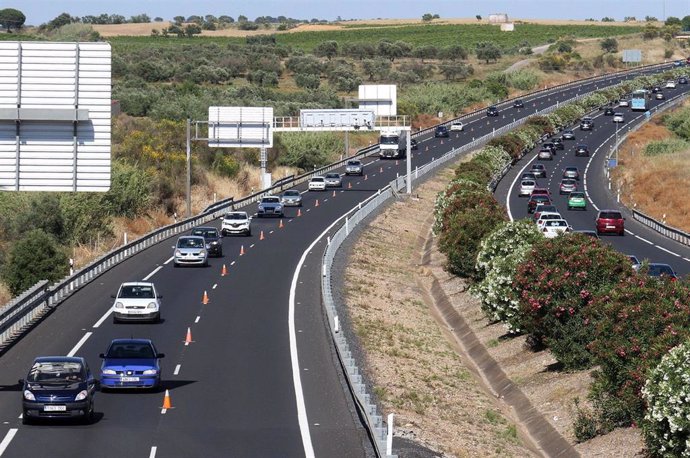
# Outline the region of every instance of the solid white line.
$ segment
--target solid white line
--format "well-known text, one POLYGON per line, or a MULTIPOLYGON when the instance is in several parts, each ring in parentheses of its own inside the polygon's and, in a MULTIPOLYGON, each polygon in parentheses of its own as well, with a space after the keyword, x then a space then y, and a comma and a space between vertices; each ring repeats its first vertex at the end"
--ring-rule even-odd
POLYGON ((527 167, 530 166, 533 161, 534 160, 530 160, 520 171, 516 176, 509 188, 506 199, 506 207, 510 221, 514 221, 510 207, 510 198, 512 194, 515 185, 517 181, 522 175, 527 167))
POLYGON ((69 357, 73 357, 80 348, 92 334, 92 332, 87 332, 74 347, 67 355, 69 357))
POLYGON ((181 368, 181 364, 177 364, 174 371, 173 375, 178 375, 181 368))
POLYGON ((0 456, 2 456, 6 450, 12 440, 18 431, 18 429, 16 428, 11 428, 7 433, 2 442, 0 442, 0 456))
POLYGON ((171 256, 169 259, 164 262, 164 265, 166 265, 170 263, 174 258, 174 256, 171 256))
POLYGON ((144 278, 143 277, 143 281, 147 281, 148 280, 160 270, 161 270, 163 266, 159 266, 155 269, 148 275, 144 278))
POLYGON ((161 410, 161 414, 165 414, 167 411, 167 409, 163 408, 161 410))
POLYGON ((93 326, 93 328, 98 328, 110 315, 113 311, 113 309, 112 307, 107 310, 107 311, 93 326))
POLYGON ((155 458, 157 450, 157 447, 152 445, 150 453, 149 458, 155 458))
POLYGON ((655 247, 659 249, 677 257, 681 257, 680 255, 665 248, 659 245, 655 245, 655 247))

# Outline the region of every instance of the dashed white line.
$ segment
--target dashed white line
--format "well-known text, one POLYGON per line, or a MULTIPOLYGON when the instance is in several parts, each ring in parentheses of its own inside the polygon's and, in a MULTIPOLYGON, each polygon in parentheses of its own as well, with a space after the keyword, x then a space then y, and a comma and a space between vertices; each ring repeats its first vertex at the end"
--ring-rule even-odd
POLYGON ((149 458, 155 458, 157 451, 157 447, 152 445, 150 453, 149 458))
POLYGON ((230 264, 231 266, 235 265, 236 261, 232 261, 230 264))
POLYGON ((654 245, 654 243, 638 235, 635 235, 636 238, 645 242, 650 245, 654 245))
POLYGON ((108 310, 93 326, 93 328, 98 328, 110 315, 113 311, 112 307, 108 309, 108 310))
POLYGON ((158 266, 157 268, 153 270, 150 274, 143 278, 143 281, 147 281, 148 280, 153 276, 160 270, 161 270, 163 266, 158 266))
POLYGON ((181 364, 177 364, 174 370, 173 376, 174 375, 178 375, 180 371, 181 367, 181 364))
POLYGON ((213 291, 214 290, 217 288, 217 284, 214 284, 212 287, 213 291))
POLYGON ((249 247, 249 248, 253 248, 255 245, 256 244, 251 244, 249 247))
POLYGON ((4 438, 0 444, 0 456, 2 456, 6 450, 12 440, 18 431, 18 429, 16 428, 11 428, 7 433, 4 438))
POLYGON ((198 323, 200 319, 200 316, 197 316, 194 322, 194 323, 198 323))
POLYGON ((73 357, 76 353, 86 341, 92 334, 92 332, 87 332, 72 349, 67 355, 69 357, 73 357))
POLYGON ((657 245, 655 244, 654 246, 659 249, 677 257, 681 257, 680 255, 665 248, 659 245, 657 245))
POLYGON ((174 256, 172 256, 164 262, 164 265, 166 265, 170 263, 174 258, 174 256))

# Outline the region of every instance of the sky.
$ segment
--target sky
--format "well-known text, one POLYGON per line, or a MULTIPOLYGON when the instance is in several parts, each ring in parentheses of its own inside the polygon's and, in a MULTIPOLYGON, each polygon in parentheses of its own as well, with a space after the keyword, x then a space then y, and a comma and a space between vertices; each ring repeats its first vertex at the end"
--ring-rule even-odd
POLYGON ((339 16, 344 19, 399 18, 420 18, 425 12, 434 13, 446 18, 474 17, 477 13, 486 18, 491 13, 508 13, 509 17, 525 19, 578 19, 612 17, 621 21, 626 15, 642 19, 648 15, 662 19, 669 16, 683 17, 690 14, 690 0, 424 0, 263 0, 254 2, 219 0, 197 0, 193 1, 169 0, 0 0, 0 8, 17 8, 27 16, 26 25, 39 25, 65 12, 73 16, 98 15, 103 13, 130 16, 144 13, 153 18, 159 16, 167 20, 179 15, 187 17, 191 15, 228 15, 234 17, 244 15, 251 19, 266 15, 277 17, 281 15, 301 19, 315 18, 333 20, 339 16))

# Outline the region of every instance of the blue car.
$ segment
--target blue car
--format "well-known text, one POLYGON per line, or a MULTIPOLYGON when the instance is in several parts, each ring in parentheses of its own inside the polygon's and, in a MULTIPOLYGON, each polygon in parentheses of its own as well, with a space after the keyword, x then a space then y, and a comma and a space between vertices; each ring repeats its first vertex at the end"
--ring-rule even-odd
POLYGON ((150 339, 116 339, 111 342, 106 353, 99 356, 104 360, 101 367, 101 390, 131 388, 156 389, 160 384, 160 359, 164 357, 163 353, 158 353, 150 339))

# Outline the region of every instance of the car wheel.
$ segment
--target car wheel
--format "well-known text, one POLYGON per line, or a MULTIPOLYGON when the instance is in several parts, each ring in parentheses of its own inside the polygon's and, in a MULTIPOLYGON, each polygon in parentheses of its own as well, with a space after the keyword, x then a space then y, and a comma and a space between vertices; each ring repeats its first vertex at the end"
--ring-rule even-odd
POLYGON ((173 266, 174 268, 178 268, 179 266, 179 264, 175 262, 174 262, 173 266))
POLYGON ((573 207, 569 206, 567 207, 568 211, 572 210, 572 208, 573 207))
POLYGON ((218 257, 222 258, 223 257, 223 253, 222 249, 221 249, 218 254, 218 257))
POLYGON ((94 402, 92 401, 90 405, 90 408, 88 412, 84 415, 82 420, 85 425, 89 425, 93 423, 95 418, 94 411, 94 402))
POLYGON ((160 323, 161 321, 161 316, 160 311, 156 316, 153 321, 153 323, 160 323))
POLYGON ((202 267, 207 267, 209 266, 208 259, 209 258, 207 258, 202 265, 202 267))
POLYGON ((251 236, 251 230, 250 230, 246 232, 246 236, 249 236, 247 237, 251 236))
POLYGON ((625 236, 625 232, 623 229, 619 234, 619 236, 625 236))
POLYGON ((24 411, 22 417, 22 424, 25 425, 30 425, 33 423, 33 419, 27 415, 26 411, 24 411))
POLYGON ((121 321, 118 319, 117 319, 114 315, 113 318, 113 324, 117 324, 121 321))

